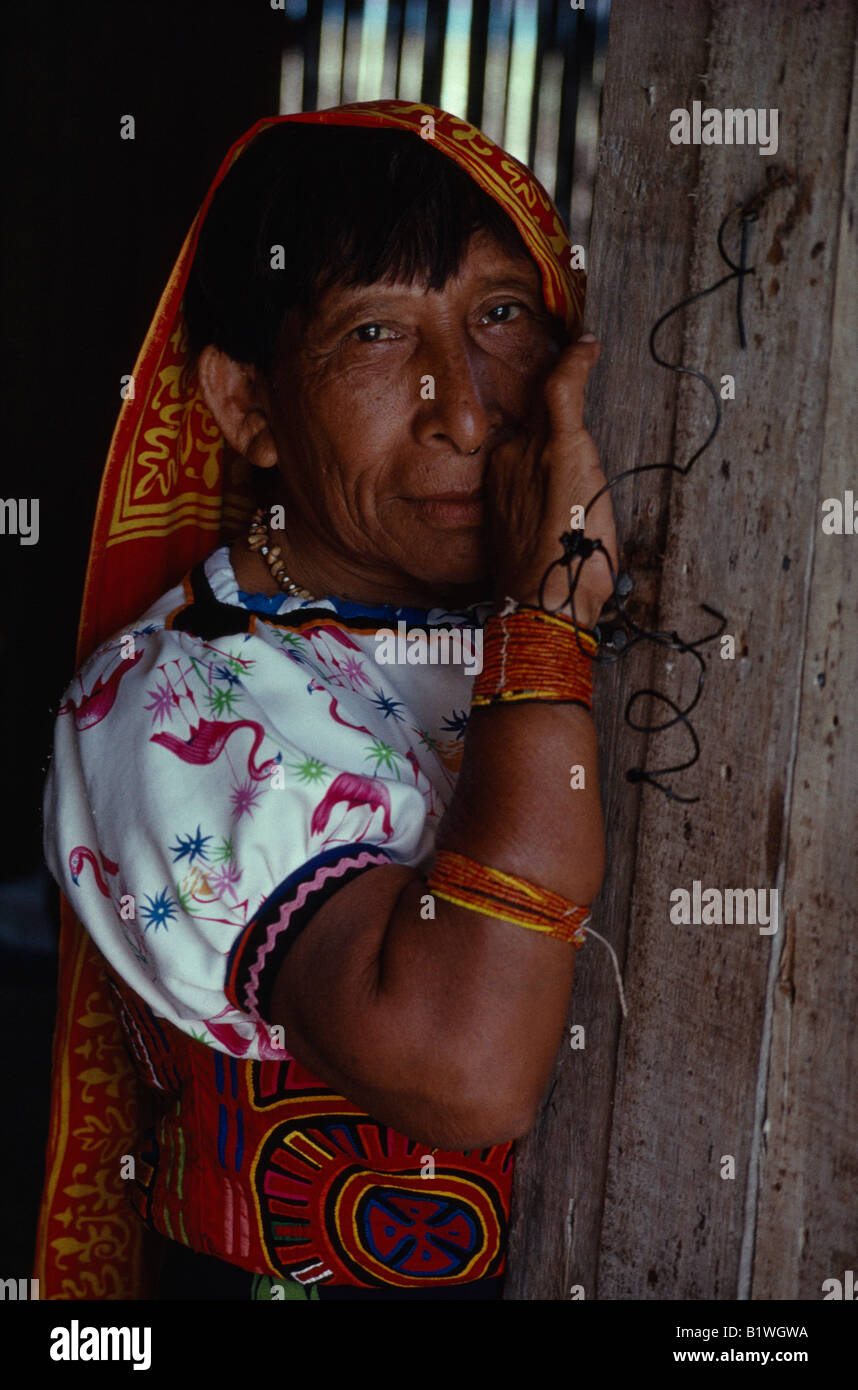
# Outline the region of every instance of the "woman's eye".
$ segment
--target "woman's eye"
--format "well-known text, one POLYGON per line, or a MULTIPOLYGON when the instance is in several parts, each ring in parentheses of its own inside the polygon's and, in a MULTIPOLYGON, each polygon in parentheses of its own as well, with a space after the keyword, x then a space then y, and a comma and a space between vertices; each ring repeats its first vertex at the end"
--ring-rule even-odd
POLYGON ((375 342, 387 340, 383 335, 390 337, 394 337, 393 331, 381 324, 375 323, 367 323, 356 328, 350 336, 357 337, 358 341, 365 342, 375 342))
POLYGON ((501 323, 508 322, 512 319, 519 316, 523 307, 514 301, 493 306, 483 317, 493 323, 501 323))

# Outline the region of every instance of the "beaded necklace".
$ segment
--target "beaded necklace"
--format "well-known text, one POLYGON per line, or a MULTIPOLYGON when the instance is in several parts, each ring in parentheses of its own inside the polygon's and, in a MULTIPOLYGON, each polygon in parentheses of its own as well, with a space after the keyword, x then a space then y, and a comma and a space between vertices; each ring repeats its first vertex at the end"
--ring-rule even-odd
POLYGON ((290 596, 309 600, 314 596, 290 579, 285 571, 285 566, 281 557, 280 547, 272 544, 269 528, 270 510, 260 508, 254 514, 248 532, 248 544, 252 550, 259 553, 265 560, 275 581, 282 590, 290 596))

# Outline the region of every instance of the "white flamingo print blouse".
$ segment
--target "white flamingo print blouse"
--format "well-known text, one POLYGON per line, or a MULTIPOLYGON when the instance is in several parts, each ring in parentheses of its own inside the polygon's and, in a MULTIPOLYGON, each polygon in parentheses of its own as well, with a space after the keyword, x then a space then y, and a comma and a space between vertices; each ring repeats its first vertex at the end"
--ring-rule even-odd
POLYGON ((463 664, 378 664, 376 632, 398 628, 481 627, 490 609, 485 603, 459 612, 251 595, 240 591, 224 545, 151 606, 136 624, 103 643, 74 678, 60 704, 45 795, 44 850, 51 871, 105 958, 119 975, 161 1017, 217 1050, 248 1059, 283 1056, 270 1042, 266 1012, 273 982, 288 947, 324 900, 355 875, 386 862, 426 868, 460 762, 473 682, 463 664))

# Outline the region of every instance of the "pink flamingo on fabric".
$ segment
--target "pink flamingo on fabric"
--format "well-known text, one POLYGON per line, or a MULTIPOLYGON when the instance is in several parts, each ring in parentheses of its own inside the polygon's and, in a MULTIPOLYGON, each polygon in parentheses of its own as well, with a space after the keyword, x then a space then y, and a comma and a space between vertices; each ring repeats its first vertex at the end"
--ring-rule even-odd
MULTIPOLYGON (((311 627, 302 631, 302 635, 309 644, 318 662, 331 673, 324 677, 339 685, 346 683, 354 690, 370 683, 364 672, 362 664, 356 658, 364 654, 356 642, 332 622, 316 623, 311 627), (346 649, 346 658, 336 650, 335 643, 346 649)), ((315 679, 311 684, 311 688, 323 689, 315 679)))
POLYGON ((313 677, 308 686, 309 690, 319 690, 329 694, 329 713, 331 718, 340 725, 366 734, 370 738, 375 737, 369 729, 361 725, 355 725, 344 719, 338 712, 338 700, 328 692, 326 687, 313 677))
POLYGON ((247 769, 249 777, 257 781, 264 780, 280 762, 280 757, 268 760, 257 766, 254 760, 257 751, 265 736, 262 725, 253 720, 225 721, 212 721, 202 718, 198 725, 190 725, 190 735, 188 739, 183 739, 172 733, 163 732, 153 735, 150 741, 160 744, 186 762, 196 765, 210 764, 217 759, 232 734, 240 728, 251 728, 254 733, 254 740, 248 756, 247 769))
POLYGON ((318 655, 325 659, 328 654, 317 646, 313 639, 321 637, 338 642, 348 650, 361 653, 362 649, 352 639, 333 623, 321 622, 302 630, 302 636, 308 639, 318 655))
MULTIPOLYGON (((369 808, 369 813, 360 833, 349 838, 360 840, 366 834, 377 810, 382 809, 384 838, 389 838, 394 833, 390 813, 391 807, 389 793, 383 781, 358 774, 345 772, 338 775, 314 810, 311 821, 311 833, 315 835, 324 832, 334 806, 342 802, 347 802, 347 809, 336 828, 340 829, 349 813, 358 806, 369 808)), ((331 834, 325 837, 326 844, 335 837, 331 834)))
POLYGON ((428 816, 436 816, 436 794, 432 783, 423 772, 413 749, 409 748, 404 756, 411 767, 413 773, 415 786, 428 801, 428 816), (422 775, 427 787, 425 791, 420 788, 420 779, 422 775))
POLYGON ((69 698, 58 710, 59 715, 73 713, 76 728, 81 730, 91 727, 103 720, 112 708, 117 695, 119 682, 125 674, 139 662, 143 654, 142 650, 136 653, 134 658, 122 659, 105 682, 101 674, 88 694, 83 692, 79 703, 69 698))
MULTIPOLYGON (((250 1048, 252 1040, 240 1033, 234 1025, 219 1021, 225 1014, 233 1011, 231 1006, 227 1006, 220 1014, 204 1021, 206 1027, 218 1041, 224 1044, 232 1054, 244 1056, 250 1048)), ((261 1060, 285 1061, 290 1059, 290 1055, 285 1049, 277 1048, 272 1044, 269 1032, 264 1023, 256 1021, 254 1025, 261 1060)))
MULTIPOLYGON (((97 886, 103 895, 110 898, 111 894, 103 876, 95 855, 87 846, 77 846, 70 852, 68 861, 70 876, 77 887, 85 864, 89 862, 92 866, 97 886)), ((100 861, 105 873, 112 876, 118 873, 119 865, 103 855, 99 855, 100 861)))

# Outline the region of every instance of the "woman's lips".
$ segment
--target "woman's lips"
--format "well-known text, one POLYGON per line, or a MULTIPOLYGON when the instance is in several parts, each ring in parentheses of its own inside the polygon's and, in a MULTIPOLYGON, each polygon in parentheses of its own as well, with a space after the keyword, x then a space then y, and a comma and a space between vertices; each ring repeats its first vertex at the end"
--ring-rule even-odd
POLYGON ((483 507, 482 492, 477 491, 469 493, 452 492, 424 497, 408 499, 431 523, 443 526, 468 526, 473 527, 481 525, 483 516, 483 507))

